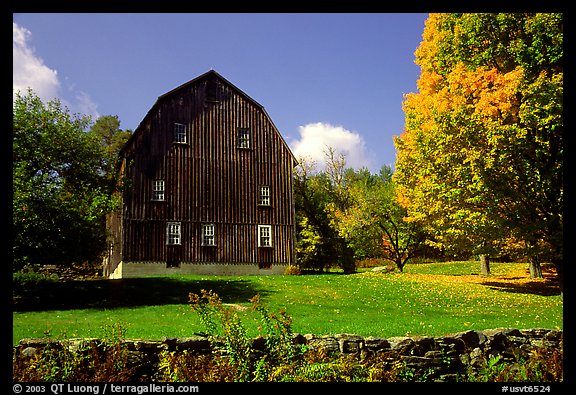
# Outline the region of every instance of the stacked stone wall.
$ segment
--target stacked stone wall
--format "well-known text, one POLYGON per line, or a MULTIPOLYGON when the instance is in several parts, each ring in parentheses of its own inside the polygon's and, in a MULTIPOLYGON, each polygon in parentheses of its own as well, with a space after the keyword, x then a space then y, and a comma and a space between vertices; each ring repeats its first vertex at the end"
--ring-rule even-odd
MULTIPOLYGON (((563 352, 563 331, 539 328, 527 329, 500 328, 490 330, 478 331, 470 330, 450 335, 433 337, 394 337, 386 338, 348 334, 341 334, 320 336, 311 334, 293 334, 293 341, 297 344, 305 345, 312 349, 321 348, 331 354, 357 355, 360 359, 386 352, 393 360, 401 360, 407 368, 417 371, 424 371, 442 381, 449 381, 455 379, 457 374, 470 368, 477 368, 491 358, 498 358, 504 362, 514 362, 524 359, 544 348, 550 348, 563 352)), ((164 338, 160 340, 121 340, 130 354, 130 364, 136 367, 146 367, 146 371, 153 372, 161 351, 181 352, 186 351, 193 354, 210 354, 214 352, 225 353, 223 342, 214 341, 202 336, 179 338, 164 338)), ((71 351, 85 347, 87 343, 100 343, 99 339, 72 339, 60 341, 49 339, 23 339, 14 348, 13 358, 16 363, 19 358, 30 358, 37 352, 47 346, 56 347, 66 347, 71 351)), ((261 337, 252 339, 252 349, 264 351, 265 339, 261 337)))

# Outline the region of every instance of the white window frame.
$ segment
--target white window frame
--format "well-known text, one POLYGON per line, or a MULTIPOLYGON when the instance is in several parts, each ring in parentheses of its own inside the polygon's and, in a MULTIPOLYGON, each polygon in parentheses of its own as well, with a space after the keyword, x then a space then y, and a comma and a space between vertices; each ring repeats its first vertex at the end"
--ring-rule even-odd
POLYGON ((263 185, 259 186, 259 196, 258 205, 263 206, 270 206, 271 204, 271 193, 270 186, 266 185, 263 185))
POLYGON ((258 247, 263 247, 267 248, 273 246, 272 239, 272 225, 258 225, 258 247))
POLYGON ((237 132, 237 148, 244 149, 250 149, 251 147, 251 132, 249 128, 239 128, 237 132))
POLYGON ((215 224, 202 224, 201 228, 202 232, 201 237, 202 235, 202 241, 201 245, 204 246, 216 246, 215 224))
POLYGON ((166 244, 169 245, 181 245, 181 222, 168 222, 166 228, 166 244))
POLYGON ((164 201, 165 199, 165 180, 161 179, 155 179, 157 180, 153 180, 152 191, 152 200, 155 201, 164 201))
POLYGON ((185 124, 179 123, 174 123, 173 135, 173 139, 174 143, 185 144, 187 143, 187 129, 185 124))

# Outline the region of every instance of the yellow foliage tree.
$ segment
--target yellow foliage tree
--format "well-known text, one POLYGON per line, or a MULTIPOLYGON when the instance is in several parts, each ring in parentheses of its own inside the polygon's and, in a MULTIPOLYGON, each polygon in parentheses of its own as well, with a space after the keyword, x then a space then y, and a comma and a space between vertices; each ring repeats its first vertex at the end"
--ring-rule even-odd
POLYGON ((432 14, 426 22, 422 43, 416 51, 416 62, 421 68, 417 93, 406 94, 403 106, 406 118, 404 133, 395 139, 397 156, 395 177, 398 201, 406 207, 410 218, 425 225, 445 248, 465 248, 482 255, 493 253, 501 240, 513 238, 524 242, 533 278, 541 276, 540 259, 548 259, 554 262, 560 275, 562 266, 563 192, 562 163, 563 148, 562 125, 562 16, 558 14, 432 14))

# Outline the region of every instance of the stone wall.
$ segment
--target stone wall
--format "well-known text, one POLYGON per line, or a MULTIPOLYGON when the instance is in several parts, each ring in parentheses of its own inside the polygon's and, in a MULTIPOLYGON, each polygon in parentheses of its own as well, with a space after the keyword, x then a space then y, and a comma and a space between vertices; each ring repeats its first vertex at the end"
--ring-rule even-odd
MULTIPOLYGON (((563 331, 538 328, 534 329, 521 329, 501 328, 492 330, 476 331, 471 330, 450 335, 435 337, 365 337, 349 334, 339 334, 332 336, 325 336, 294 334, 293 341, 297 344, 304 344, 311 348, 322 348, 330 353, 356 355, 360 358, 384 352, 395 360, 401 360, 407 368, 424 371, 442 381, 449 381, 456 378, 456 374, 470 367, 477 367, 490 358, 499 357, 502 361, 515 362, 542 348, 552 348, 563 352, 563 331)), ((183 338, 166 338, 157 341, 149 340, 122 340, 130 353, 130 363, 134 366, 147 367, 147 371, 152 371, 161 351, 185 351, 197 354, 209 354, 214 351, 223 352, 222 343, 214 342, 203 336, 195 336, 183 338)), ((63 341, 44 339, 22 339, 18 345, 14 347, 14 358, 28 358, 47 345, 58 347, 66 347, 70 350, 77 349, 89 342, 99 343, 98 339, 74 339, 63 341)), ((258 337, 252 340, 254 350, 264 350, 264 338, 258 337)))

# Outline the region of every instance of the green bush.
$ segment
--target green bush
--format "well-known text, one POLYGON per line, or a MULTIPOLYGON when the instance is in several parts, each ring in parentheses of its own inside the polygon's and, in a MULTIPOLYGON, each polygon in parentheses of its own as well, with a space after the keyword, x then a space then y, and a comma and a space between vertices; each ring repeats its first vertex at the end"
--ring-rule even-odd
POLYGON ((54 274, 50 275, 46 275, 32 270, 21 270, 13 273, 13 292, 16 294, 20 294, 28 289, 35 288, 41 288, 44 284, 56 282, 58 281, 58 277, 54 274))

